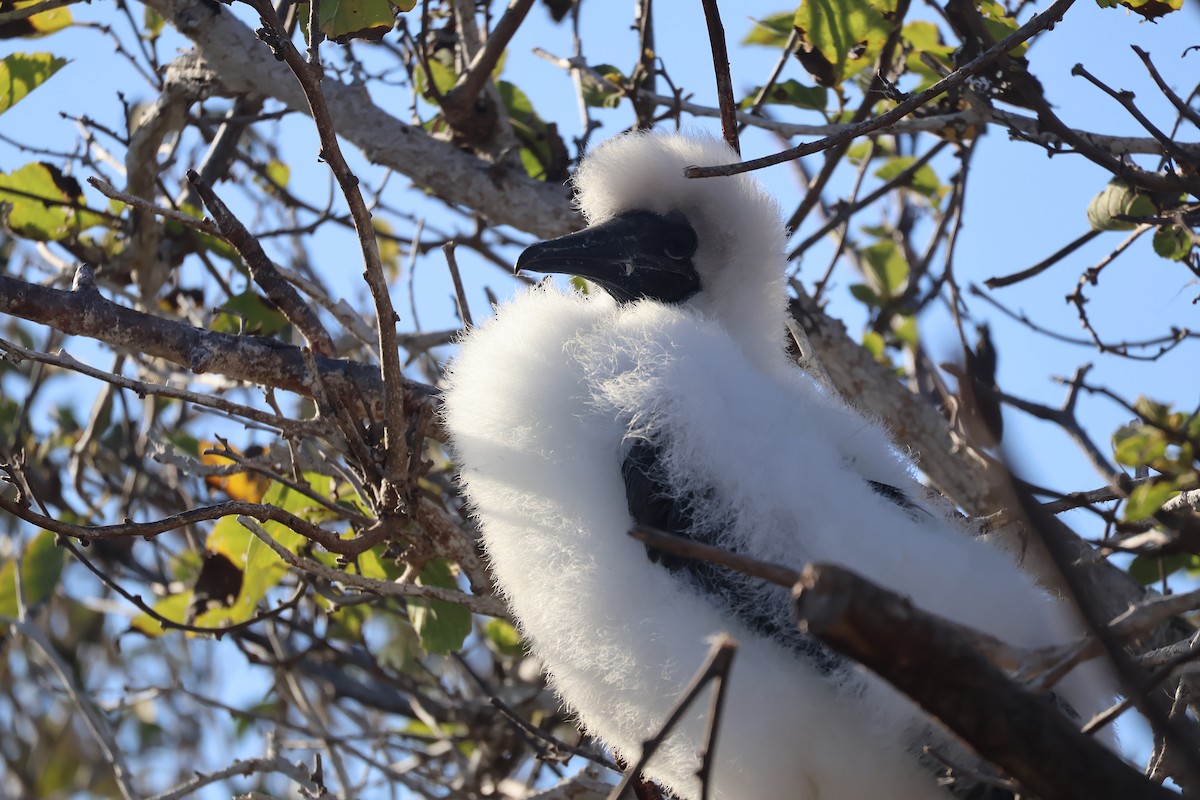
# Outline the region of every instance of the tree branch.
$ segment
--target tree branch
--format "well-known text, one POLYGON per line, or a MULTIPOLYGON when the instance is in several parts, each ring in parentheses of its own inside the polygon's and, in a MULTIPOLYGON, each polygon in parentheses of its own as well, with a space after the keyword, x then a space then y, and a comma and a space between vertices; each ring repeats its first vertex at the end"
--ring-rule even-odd
POLYGON ((926 90, 905 100, 889 111, 877 117, 853 125, 838 134, 765 157, 730 165, 707 167, 690 167, 685 171, 689 178, 702 178, 737 174, 771 166, 834 147, 893 124, 940 95, 963 84, 970 78, 978 74, 993 61, 1040 32, 1051 27, 1061 19, 1074 0, 1057 0, 1046 11, 1034 17, 1010 35, 926 90))
POLYGON ((716 0, 702 0, 712 55, 714 73, 719 104, 722 131, 725 142, 740 156, 741 153, 736 115, 737 104, 734 95, 730 73, 730 65, 725 38, 725 33, 716 0))
POLYGON ((288 283, 276 269, 257 240, 208 185, 195 170, 187 170, 187 178, 216 223, 221 237, 228 241, 241 256, 254 281, 263 290, 267 297, 301 333, 315 352, 327 356, 335 356, 333 340, 312 308, 307 305, 295 287, 288 283))
POLYGON ((1169 800, 1177 795, 1143 778, 1095 739, 1084 736, 1058 711, 1050 697, 1030 695, 1011 682, 938 617, 913 606, 911 602, 835 565, 816 564, 807 566, 794 590, 796 610, 804 628, 831 648, 870 668, 946 725, 986 759, 1000 767, 1032 794, 1044 800, 1079 798, 1126 800, 1133 798, 1169 800))
MULTIPOLYGON (((518 168, 488 163, 399 120, 376 105, 361 86, 343 84, 326 77, 321 86, 338 135, 357 146, 371 162, 397 170, 448 203, 472 208, 493 224, 504 224, 547 238, 577 230, 583 223, 569 203, 569 193, 564 187, 532 180, 518 168)), ((224 7, 201 0, 151 0, 146 4, 162 14, 166 20, 196 45, 189 58, 207 64, 214 92, 235 96, 247 94, 273 97, 292 109, 308 114, 308 105, 294 75, 258 42, 252 31, 224 7)))
MULTIPOLYGON (((151 315, 113 303, 85 281, 85 288, 68 291, 33 284, 0 274, 0 312, 49 326, 67 335, 80 335, 104 342, 118 349, 164 359, 197 374, 214 373, 238 380, 312 396, 313 390, 301 349, 267 337, 224 334, 151 315)), ((379 406, 382 398, 382 383, 377 368, 353 361, 314 356, 322 382, 349 397, 360 393, 369 403, 379 406)), ((406 380, 406 395, 416 409, 439 393, 434 387, 406 380)), ((87 275, 91 270, 86 266, 79 269, 87 275)))

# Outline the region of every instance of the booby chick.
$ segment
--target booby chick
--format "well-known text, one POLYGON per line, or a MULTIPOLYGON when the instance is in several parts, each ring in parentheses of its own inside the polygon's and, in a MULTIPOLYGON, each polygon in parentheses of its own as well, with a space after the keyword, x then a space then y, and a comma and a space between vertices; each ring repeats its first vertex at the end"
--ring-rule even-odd
MULTIPOLYGON (((600 145, 581 163, 573 180, 587 229, 525 250, 519 269, 580 274, 606 290, 584 294, 544 285, 526 291, 465 337, 448 371, 443 405, 463 488, 479 521, 493 576, 558 694, 590 733, 633 762, 704 659, 714 633, 728 631, 741 643, 729 680, 710 791, 719 800, 929 800, 950 797, 920 754, 923 744, 954 747, 916 707, 878 679, 795 631, 787 593, 717 567, 653 553, 626 534, 636 521, 797 569, 812 560, 841 564, 932 611, 1024 647, 1067 641, 1074 632, 1068 613, 1019 570, 1007 553, 977 540, 920 499, 923 491, 879 424, 854 411, 789 362, 785 352, 784 230, 777 204, 750 175, 689 181, 683 168, 737 160, 723 142, 699 136, 630 134, 600 145)), ((706 708, 699 702, 650 762, 647 773, 680 799, 699 799, 698 752, 704 738, 706 708)), ((1088 682, 1070 676, 1058 691, 1081 715, 1097 710, 1088 682)))

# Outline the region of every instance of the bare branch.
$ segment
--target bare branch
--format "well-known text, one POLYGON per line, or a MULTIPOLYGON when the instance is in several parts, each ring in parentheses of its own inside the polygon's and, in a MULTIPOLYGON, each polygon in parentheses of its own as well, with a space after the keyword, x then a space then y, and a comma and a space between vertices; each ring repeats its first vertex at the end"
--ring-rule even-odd
POLYGON ((113 779, 124 800, 136 800, 141 796, 133 786, 133 775, 126 762, 123 751, 117 742, 116 737, 107 720, 96 708, 91 698, 76 684, 73 671, 64 661, 54 646, 37 626, 26 620, 14 620, 11 624, 30 642, 40 650, 43 657, 49 662, 54 673, 75 706, 81 713, 86 725, 101 748, 105 760, 113 770, 113 779))
POLYGON ((187 175, 189 181, 215 220, 221 236, 233 246, 241 256, 252 277, 268 298, 301 333, 316 353, 331 357, 336 355, 332 339, 311 307, 307 305, 296 289, 279 274, 259 243, 220 199, 208 184, 193 170, 188 170, 187 175))
POLYGON ((737 102, 734 96, 730 72, 730 64, 725 39, 725 34, 716 0, 702 0, 713 61, 713 65, 721 117, 723 137, 732 150, 739 155, 741 154, 736 117, 737 102))
MULTIPOLYGON (((68 335, 80 335, 102 341, 116 348, 168 360, 198 374, 215 373, 234 379, 291 391, 307 396, 312 394, 312 384, 300 349, 266 337, 232 335, 198 328, 121 306, 103 297, 93 286, 69 292, 28 283, 0 274, 0 312, 47 325, 68 335)), ((322 380, 347 396, 363 395, 369 402, 380 403, 383 384, 376 368, 354 362, 314 356, 322 380)), ((433 387, 406 380, 406 396, 416 409, 438 393, 433 387)), ((80 267, 81 274, 90 274, 90 268, 80 267)))
POLYGON ((1171 798, 1176 795, 1142 777, 1096 740, 1083 736, 1056 709, 1052 700, 1023 692, 944 624, 944 620, 917 608, 906 599, 874 585, 844 568, 822 564, 806 567, 795 589, 796 610, 808 631, 835 650, 867 666, 930 712, 982 755, 1014 777, 1028 792, 1043 798, 1171 798))
MULTIPOLYGON (((321 82, 325 100, 339 135, 359 147, 370 161, 400 171, 448 202, 474 208, 494 224, 506 224, 547 238, 577 230, 582 224, 570 205, 568 191, 562 186, 537 181, 507 166, 490 164, 397 119, 372 102, 365 89, 328 79, 321 82)), ((186 57, 207 64, 216 90, 235 95, 262 95, 276 98, 294 110, 308 112, 308 103, 293 74, 257 42, 253 32, 227 9, 199 0, 149 0, 148 5, 163 15, 179 32, 193 41, 197 49, 186 57)))
POLYGON ((409 455, 403 433, 408 427, 404 395, 405 390, 396 337, 397 316, 391 301, 390 292, 380 259, 379 249, 370 212, 362 196, 358 180, 343 156, 332 117, 322 89, 320 70, 308 64, 283 31, 273 7, 264 0, 246 0, 258 12, 267 28, 259 30, 259 36, 288 64, 301 85, 320 138, 322 159, 329 165, 348 204, 365 265, 364 276, 375 304, 383 394, 384 421, 383 446, 383 482, 380 488, 384 521, 395 515, 405 514, 415 488, 408 470, 409 455))
POLYGON ((714 682, 714 699, 710 711, 700 774, 702 782, 702 798, 707 798, 709 790, 706 778, 710 771, 715 739, 715 723, 719 718, 726 678, 729 674, 738 645, 731 637, 723 633, 714 640, 707 659, 690 681, 655 734, 644 742, 638 761, 627 768, 621 782, 608 794, 608 800, 620 800, 633 781, 638 778, 646 765, 708 683, 714 682))
POLYGON ((492 79, 492 73, 509 42, 520 26, 533 4, 533 0, 512 0, 500 20, 489 33, 486 43, 474 56, 466 71, 460 78, 457 84, 445 97, 442 106, 455 105, 464 107, 473 104, 486 83, 492 79))
MULTIPOLYGON (((989 124, 1018 132, 1022 140, 1057 148, 1064 143, 1058 135, 1042 129, 1037 119, 998 109, 973 109, 916 117, 909 116, 867 133, 872 136, 909 133, 967 129, 989 124)), ((854 127, 848 123, 814 124, 793 122, 759 116, 752 110, 736 112, 739 125, 770 131, 786 137, 803 136, 833 137, 843 135, 854 127)), ((1150 137, 1117 136, 1086 131, 1075 131, 1075 135, 1101 149, 1117 155, 1142 154, 1162 154, 1161 143, 1150 137)), ((633 99, 646 99, 662 107, 675 109, 695 117, 720 119, 721 109, 675 97, 635 89, 633 99)), ((535 54, 563 69, 585 74, 591 79, 616 91, 625 89, 589 67, 586 61, 580 58, 560 58, 540 48, 533 48, 535 54)), ((1176 143, 1192 158, 1200 158, 1200 143, 1176 143)))

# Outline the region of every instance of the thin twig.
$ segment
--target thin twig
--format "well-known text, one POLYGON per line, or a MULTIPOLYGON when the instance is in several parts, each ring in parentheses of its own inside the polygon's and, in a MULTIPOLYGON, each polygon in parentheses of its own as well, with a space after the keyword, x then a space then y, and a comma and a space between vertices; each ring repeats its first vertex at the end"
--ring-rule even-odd
MULTIPOLYGON (((738 646, 728 634, 720 634, 713 643, 706 661, 693 677, 678 699, 656 733, 643 743, 642 752, 636 763, 627 768, 622 779, 608 796, 608 800, 620 800, 632 782, 640 776, 645 766, 697 697, 702 689, 711 681, 717 683, 716 693, 720 694, 738 646)), ((701 768, 702 777, 707 774, 707 761, 713 751, 706 744, 705 761, 701 768)), ((707 798, 707 780, 704 780, 703 793, 707 798)))
POLYGON ((721 116, 722 133, 726 142, 735 153, 741 155, 736 114, 737 104, 734 96, 730 72, 730 65, 725 38, 725 34, 716 0, 701 0, 705 16, 713 61, 714 73, 721 116))
MULTIPOLYGON (((1043 145, 1061 145, 1062 139, 1058 135, 1042 130, 1037 119, 997 109, 973 109, 919 117, 909 116, 871 131, 869 135, 932 132, 986 125, 993 125, 1016 131, 1024 140, 1043 145)), ((636 99, 648 99, 658 105, 697 117, 719 119, 721 112, 719 108, 693 102, 687 99, 623 87, 592 69, 582 57, 562 58, 540 48, 533 48, 533 53, 562 69, 585 75, 592 80, 615 91, 622 91, 636 99)), ((813 124, 790 122, 761 116, 748 110, 736 112, 739 124, 773 132, 785 137, 806 136, 826 137, 844 134, 855 126, 847 123, 813 124)), ((1121 154, 1161 154, 1161 146, 1154 138, 1109 135, 1077 130, 1076 135, 1102 149, 1121 154)), ((1178 143, 1193 158, 1200 158, 1200 143, 1178 143)))
POLYGON ((383 526, 376 525, 354 539, 343 539, 338 534, 321 528, 279 507, 242 501, 230 501, 188 509, 151 522, 140 523, 127 520, 121 524, 86 526, 64 522, 34 511, 0 495, 0 508, 30 523, 62 535, 88 542, 117 539, 150 538, 200 522, 236 515, 283 524, 296 533, 334 553, 345 556, 359 555, 383 540, 383 526))
POLYGON ((336 135, 336 129, 322 90, 319 74, 311 68, 288 37, 283 33, 278 15, 266 0, 247 0, 263 20, 265 27, 257 32, 260 38, 289 66, 301 85, 320 139, 320 156, 330 167, 348 204, 363 257, 365 269, 364 277, 370 289, 375 306, 379 340, 380 367, 384 392, 383 481, 381 496, 387 498, 383 514, 403 513, 412 489, 405 471, 408 460, 403 432, 407 430, 404 402, 405 388, 396 338, 396 315, 383 269, 370 212, 363 198, 358 179, 346 162, 336 135))
POLYGON ((990 289, 999 288, 1015 284, 1036 276, 1101 234, 1103 231, 1093 229, 1086 232, 1052 254, 1032 266, 1020 271, 1009 275, 990 278, 983 282, 990 289))
POLYGON ((114 781, 124 800, 136 800, 141 796, 132 785, 133 774, 126 763, 124 755, 107 720, 95 707, 93 702, 76 683, 73 673, 39 627, 25 620, 16 620, 11 623, 23 636, 40 650, 43 656, 50 664, 55 674, 72 701, 82 714, 85 723, 102 750, 104 759, 112 768, 114 781))
POLYGON ((445 243, 442 247, 454 287, 460 318, 466 328, 475 327, 469 307, 455 254, 456 243, 452 241, 445 243))
POLYGON ((133 392, 139 396, 153 395, 174 399, 223 412, 232 416, 244 418, 275 429, 288 436, 320 436, 327 426, 320 420, 296 420, 266 412, 205 393, 200 393, 165 385, 140 381, 89 366, 75 359, 62 351, 57 355, 34 351, 0 338, 0 358, 16 363, 26 360, 47 364, 100 380, 133 392))
POLYGON ((788 260, 794 260, 828 233, 854 214, 873 203, 894 189, 909 185, 914 175, 945 148, 950 143, 942 139, 894 177, 862 198, 853 202, 840 204, 833 215, 817 230, 790 252, 787 256, 788 260))
POLYGON ((1135 97, 1133 92, 1126 90, 1114 90, 1094 76, 1081 64, 1076 64, 1073 68, 1071 74, 1077 76, 1081 76, 1114 99, 1147 131, 1161 144, 1163 151, 1178 161, 1188 162, 1188 155, 1176 146, 1174 141, 1149 120, 1134 102, 1135 97))
MULTIPOLYGON (((267 775, 280 773, 303 789, 300 796, 321 796, 321 784, 314 781, 312 769, 299 763, 290 762, 277 754, 272 757, 236 760, 225 767, 211 772, 196 772, 194 777, 167 791, 153 796, 146 800, 181 800, 188 797, 193 797, 201 788, 235 777, 246 777, 257 774, 267 775)), ((238 714, 245 713, 238 709, 238 714)))
POLYGON ((1180 116, 1189 121, 1195 126, 1200 127, 1200 114, 1171 89, 1153 64, 1148 53, 1136 45, 1131 45, 1132 49, 1143 63, 1154 81, 1159 88, 1175 107, 1180 116))
POLYGON ((371 592, 387 597, 417 598, 441 601, 461 606, 475 613, 502 618, 507 618, 507 609, 500 597, 471 595, 456 589, 449 589, 436 586, 374 579, 326 566, 318 561, 294 553, 279 542, 254 519, 240 515, 237 520, 248 529, 289 565, 322 579, 371 592))
POLYGON ((748 557, 677 535, 646 526, 636 525, 629 532, 630 536, 648 546, 674 555, 718 564, 778 586, 790 588, 799 580, 800 573, 790 568, 748 557))
POLYGON ((689 167, 685 174, 691 178, 699 178, 732 175, 764 168, 832 148, 893 124, 940 95, 961 85, 979 73, 993 61, 1040 32, 1051 27, 1061 19, 1074 0, 1057 0, 1045 12, 1034 17, 1016 31, 926 90, 905 100, 889 111, 877 117, 853 125, 837 134, 765 157, 728 165, 708 167, 689 167))
POLYGON ((179 211, 161 207, 140 197, 121 191, 96 176, 88 176, 87 181, 103 195, 131 206, 179 223, 185 226, 214 237, 223 238, 218 226, 206 219, 199 219, 179 211))
POLYGON ((255 283, 263 290, 267 297, 300 332, 312 348, 319 354, 332 357, 337 353, 333 340, 315 312, 304 300, 296 288, 286 281, 276 269, 259 242, 230 210, 208 184, 193 170, 188 169, 187 178, 213 217, 224 239, 230 243, 242 258, 255 283))
MULTIPOLYGON (((793 27, 778 59, 766 81, 756 94, 747 112, 750 115, 757 115, 770 92, 777 82, 800 40, 799 30, 793 27)), ((744 128, 748 123, 742 122, 744 128)))
POLYGON ((464 106, 471 105, 492 76, 492 72, 495 68, 508 43, 517 31, 533 4, 533 0, 512 0, 501 18, 489 33, 486 43, 473 57, 465 73, 454 87, 447 95, 442 105, 450 104, 464 106))
POLYGON ((0 25, 7 25, 19 21, 66 6, 81 2, 81 0, 42 0, 26 6, 16 7, 11 10, 0 13, 0 25))

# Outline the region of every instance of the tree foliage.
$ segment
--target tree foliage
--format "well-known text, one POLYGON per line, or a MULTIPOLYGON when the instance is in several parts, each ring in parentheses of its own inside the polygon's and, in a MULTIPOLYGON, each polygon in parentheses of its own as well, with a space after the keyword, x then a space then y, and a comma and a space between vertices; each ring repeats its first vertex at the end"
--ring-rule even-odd
MULTIPOLYGON (((5 128, 0 178, 0 692, 4 793, 31 797, 337 794, 341 796, 518 797, 565 778, 577 796, 602 796, 611 756, 577 732, 549 691, 489 582, 475 530, 458 494, 437 411, 439 375, 455 335, 522 280, 506 274, 522 244, 579 227, 564 181, 601 126, 606 133, 735 117, 748 142, 801 177, 787 207, 801 366, 822 370, 853 403, 885 419, 935 488, 1028 554, 1029 564, 1050 586, 1069 587, 1101 624, 1135 603, 1143 612, 1101 638, 1138 650, 1121 668, 1157 736, 1148 779, 1197 786, 1200 762, 1188 707, 1189 680, 1164 682, 1188 649, 1190 602, 1147 606, 1146 584, 1167 590, 1200 567, 1197 482, 1200 418, 1195 396, 1147 397, 1134 381, 1107 388, 1076 368, 1061 408, 1028 400, 997 384, 997 354, 1018 356, 1019 338, 1074 338, 1097 363, 1178 364, 1196 350, 1196 333, 1127 299, 1121 307, 1143 324, 1114 331, 1090 313, 1116 265, 1132 262, 1154 282, 1191 294, 1200 271, 1200 89, 1174 89, 1174 54, 1136 51, 1149 82, 1141 95, 1113 87, 1133 79, 1075 68, 1076 84, 1138 127, 1091 131, 1061 113, 1028 59, 1071 34, 1070 0, 1049 3, 954 0, 917 9, 909 0, 805 0, 751 24, 731 58, 766 49, 777 67, 710 107, 692 99, 712 84, 713 70, 675 73, 655 47, 682 8, 642 1, 633 22, 634 61, 580 23, 601 3, 329 0, 314 4, 156 0, 78 8, 69 0, 4 0, 0 5, 0 116, 61 94, 37 126, 76 125, 74 147, 46 147, 35 127, 5 128), (1065 157, 1094 164, 1095 199, 1070 213, 1090 228, 1030 268, 1005 276, 976 275, 954 265, 964 217, 982 136, 1008 136, 1047 155, 1044 192, 1065 157), (1074 440, 1098 474, 1095 486, 1017 487, 1002 462, 1001 408, 1051 421, 1074 440), (535 106, 534 75, 506 73, 505 52, 540 16, 575 52, 541 52, 545 73, 569 75, 578 102, 552 114, 535 106), (1098 237, 1112 237, 1109 253, 1081 269, 1060 319, 1036 320, 1005 302, 1003 289, 1080 262, 1072 256, 1098 237), (1105 540, 1095 549, 1065 526, 1019 510, 1030 491, 1048 513, 1087 508, 1105 540), (71 37, 115 47, 121 76, 73 72, 71 37), (962 363, 939 365, 932 355, 925 320, 949 308, 962 363), (1079 398, 1095 396, 1130 420, 1098 435, 1076 412, 1079 398), (1170 113, 1151 117, 1141 109, 1152 91, 1170 113), (836 307, 856 319, 852 336, 828 311, 836 307), (1057 573, 1065 555, 1084 563, 1065 579, 1057 573), (1164 688, 1174 695, 1176 724, 1167 726, 1164 688), (1074 316, 1084 336, 1056 334, 1074 316)), ((1182 0, 1127 0, 1106 25, 1183 17, 1182 0)), ((1023 209, 1013 207, 1007 230, 1021 230, 1023 209)), ((1053 756, 1028 769, 1054 771, 1053 756)))

